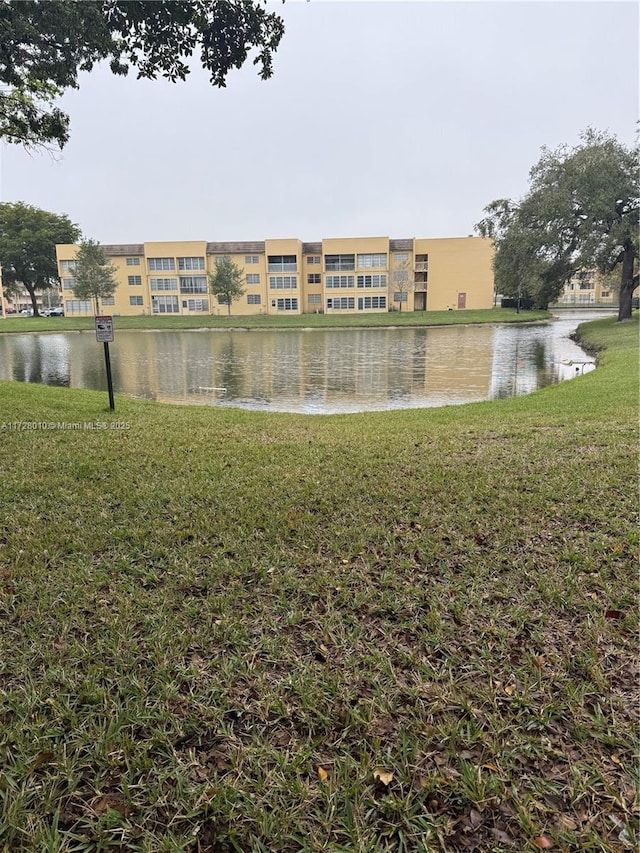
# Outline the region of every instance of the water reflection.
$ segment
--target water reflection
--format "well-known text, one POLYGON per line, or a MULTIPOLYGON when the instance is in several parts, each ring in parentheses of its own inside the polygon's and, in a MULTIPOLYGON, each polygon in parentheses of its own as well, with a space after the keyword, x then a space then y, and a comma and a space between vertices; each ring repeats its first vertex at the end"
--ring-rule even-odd
MULTIPOLYGON (((571 313, 552 323, 523 327, 487 325, 405 329, 299 330, 282 332, 180 331, 118 331, 110 352, 116 393, 164 401, 311 413, 348 412, 448 405, 523 394, 575 375, 575 367, 563 367, 562 360, 585 360, 585 355, 568 337, 582 319, 595 319, 596 313, 571 313)), ((58 334, 0 335, 0 378, 103 390, 106 386, 103 350, 91 332, 58 334)))

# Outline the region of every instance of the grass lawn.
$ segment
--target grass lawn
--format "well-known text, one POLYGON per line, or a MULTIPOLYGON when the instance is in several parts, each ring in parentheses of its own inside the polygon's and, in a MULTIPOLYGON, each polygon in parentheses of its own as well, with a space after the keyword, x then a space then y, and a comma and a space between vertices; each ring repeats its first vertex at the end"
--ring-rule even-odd
POLYGON ((599 370, 526 397, 459 407, 321 417, 170 406, 118 398, 112 415, 105 394, 0 382, 1 472, 0 601, 0 852, 87 851, 225 853, 476 851, 624 851, 638 848, 637 772, 638 323, 601 320, 582 328, 590 344, 603 350, 599 370), (105 423, 114 429, 14 429, 14 423, 105 423))
MULTIPOLYGON (((226 329, 232 328, 253 329, 278 329, 401 326, 445 325, 479 323, 531 322, 550 318, 550 313, 546 311, 523 311, 518 313, 513 309, 494 308, 479 310, 375 313, 369 314, 308 314, 288 316, 275 315, 233 316, 158 316, 114 317, 114 330, 123 329, 184 329, 203 328, 226 329)), ((94 329, 94 317, 35 318, 11 316, 0 320, 0 332, 63 331, 94 329)))

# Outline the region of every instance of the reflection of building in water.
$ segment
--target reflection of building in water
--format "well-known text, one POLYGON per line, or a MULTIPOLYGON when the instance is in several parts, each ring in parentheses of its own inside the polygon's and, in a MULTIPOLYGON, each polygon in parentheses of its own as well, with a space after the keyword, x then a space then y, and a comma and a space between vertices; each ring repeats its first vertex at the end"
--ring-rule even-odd
POLYGON ((439 399, 445 398, 451 402, 486 399, 491 383, 492 349, 494 328, 490 326, 466 326, 453 329, 437 328, 423 330, 428 332, 425 363, 425 389, 429 395, 439 399), (447 335, 447 331, 452 331, 453 335, 447 335))
MULTIPOLYGON (((496 327, 487 325, 408 328, 238 332, 205 330, 195 331, 117 332, 110 351, 116 393, 167 401, 240 406, 287 411, 328 412, 360 411, 400 407, 445 405, 524 393, 556 380, 553 373, 558 364, 575 358, 577 364, 565 367, 566 378, 593 367, 578 362, 586 356, 567 336, 560 337, 562 322, 542 326, 496 327)), ((94 332, 0 336, 0 378, 61 384, 104 390, 106 385, 103 345, 96 343, 94 332)))
MULTIPOLYGON (((103 246, 116 272, 118 286, 113 297, 102 300, 101 311, 115 315, 183 315, 194 316, 227 314, 227 304, 209 293, 208 275, 215 271, 217 260, 227 255, 243 270, 245 293, 231 305, 233 315, 304 313, 383 313, 394 310, 449 310, 489 308, 493 305, 492 241, 478 237, 430 239, 414 238, 365 237, 325 239, 316 243, 304 243, 296 238, 250 242, 175 241, 103 246)), ((91 303, 74 298, 76 245, 64 244, 55 247, 66 315, 93 315, 91 303)))

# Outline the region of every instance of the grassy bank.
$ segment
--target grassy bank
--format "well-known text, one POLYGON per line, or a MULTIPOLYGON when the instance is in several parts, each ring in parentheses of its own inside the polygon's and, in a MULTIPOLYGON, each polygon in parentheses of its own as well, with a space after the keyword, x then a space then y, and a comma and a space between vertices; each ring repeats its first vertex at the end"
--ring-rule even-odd
POLYGON ((587 340, 604 351, 598 371, 520 399, 430 410, 319 417, 163 406, 118 398, 115 416, 106 411, 106 394, 0 383, 0 424, 106 424, 112 428, 2 430, 2 528, 0 539, 0 851, 283 851, 527 851, 623 851, 638 845, 634 771, 638 707, 636 667, 638 324, 590 323, 587 340))
MULTIPOLYGON (((114 317, 114 329, 186 329, 201 328, 224 329, 234 328, 251 329, 284 329, 398 326, 449 325, 459 324, 528 322, 549 318, 549 311, 523 311, 519 313, 511 309, 496 308, 481 310, 377 313, 369 314, 309 314, 289 316, 272 315, 238 316, 160 316, 114 317)), ((94 329, 93 317, 36 318, 11 316, 0 320, 0 332, 65 331, 94 329)))

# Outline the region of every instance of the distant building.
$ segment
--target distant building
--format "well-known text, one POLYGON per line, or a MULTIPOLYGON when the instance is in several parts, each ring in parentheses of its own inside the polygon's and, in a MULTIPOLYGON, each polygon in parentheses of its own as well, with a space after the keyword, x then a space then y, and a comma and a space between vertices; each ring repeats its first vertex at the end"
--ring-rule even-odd
MULTIPOLYGON (((33 307, 30 294, 23 286, 15 293, 7 293, 0 282, 0 305, 3 314, 10 313, 19 313, 24 310, 32 310, 33 307)), ((61 291, 57 287, 49 288, 44 291, 36 291, 36 300, 39 312, 62 304, 61 297, 61 291)))
POLYGON ((610 285, 604 284, 601 276, 596 270, 588 270, 575 273, 567 282, 561 295, 556 304, 561 307, 594 305, 613 306, 618 304, 618 296, 617 291, 613 290, 610 285))
MULTIPOLYGON (((215 270, 215 259, 228 254, 244 272, 246 293, 232 304, 232 315, 294 313, 345 313, 491 308, 494 298, 492 241, 478 237, 425 239, 413 238, 364 237, 360 238, 333 238, 309 244, 296 239, 275 239, 253 242, 172 241, 102 246, 116 271, 118 286, 113 298, 101 300, 101 310, 117 315, 178 315, 227 314, 227 305, 209 293, 207 274, 215 270)), ((91 302, 77 299, 74 294, 74 261, 78 247, 69 243, 56 246, 65 315, 93 315, 91 302)))

